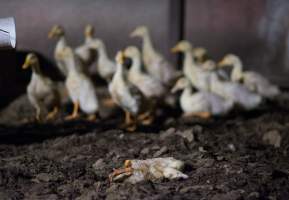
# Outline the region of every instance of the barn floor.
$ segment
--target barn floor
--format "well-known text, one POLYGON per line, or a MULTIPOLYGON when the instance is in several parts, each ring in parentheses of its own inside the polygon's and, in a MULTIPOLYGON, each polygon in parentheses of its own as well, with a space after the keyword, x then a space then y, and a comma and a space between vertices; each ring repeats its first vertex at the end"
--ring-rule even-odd
POLYGON ((0 114, 0 122, 7 124, 0 127, 0 199, 166 199, 213 199, 217 200, 228 199, 232 200, 245 199, 288 199, 289 193, 289 98, 283 97, 276 102, 266 103, 258 110, 247 113, 236 110, 224 118, 217 118, 206 121, 198 119, 182 119, 174 112, 167 112, 166 116, 162 115, 156 125, 131 133, 117 129, 116 125, 121 121, 122 114, 118 113, 92 123, 82 120, 70 122, 57 121, 53 123, 39 124, 28 123, 22 124, 23 117, 31 116, 31 108, 26 105, 27 101, 25 95, 14 102, 0 114), (164 180, 156 182, 144 182, 134 185, 126 183, 109 183, 108 176, 114 168, 121 167, 125 159, 141 159, 171 156, 186 162, 185 172, 190 177, 185 180, 164 180))

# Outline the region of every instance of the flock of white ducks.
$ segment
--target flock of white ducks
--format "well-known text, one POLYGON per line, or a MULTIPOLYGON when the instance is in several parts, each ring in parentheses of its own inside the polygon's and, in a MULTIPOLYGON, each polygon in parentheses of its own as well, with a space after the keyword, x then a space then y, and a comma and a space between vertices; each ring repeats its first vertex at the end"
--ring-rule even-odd
MULTIPOLYGON (((194 116, 204 118, 228 113, 236 104, 247 110, 255 109, 265 98, 271 99, 280 94, 280 90, 261 75, 255 72, 244 72, 241 60, 235 55, 230 54, 225 56, 222 61, 217 64, 207 58, 207 50, 201 47, 195 48, 187 41, 181 41, 172 48, 172 53, 184 53, 183 67, 180 71, 175 68, 155 49, 147 27, 143 26, 138 27, 131 33, 130 37, 138 37, 142 39, 142 52, 136 46, 129 46, 123 50, 117 52, 115 60, 111 60, 108 56, 104 42, 98 38, 94 38, 94 28, 90 25, 86 26, 84 33, 85 39, 82 45, 74 49, 66 41, 64 29, 56 24, 48 34, 49 38, 57 39, 54 56, 58 68, 65 78, 65 85, 70 99, 74 106, 73 111, 66 119, 76 119, 79 115, 79 110, 86 114, 89 120, 95 120, 99 115, 99 100, 91 76, 97 74, 103 79, 107 81, 109 93, 113 102, 125 112, 125 120, 123 126, 130 131, 134 131, 139 124, 148 125, 154 121, 154 112, 157 108, 159 102, 165 102, 164 99, 172 93, 182 90, 181 96, 175 95, 179 100, 182 111, 186 117, 194 116), (227 74, 223 69, 228 66, 233 67, 232 74, 227 74), (127 67, 126 59, 131 59, 131 66, 127 67)), ((25 61, 23 68, 31 67, 33 72, 31 80, 27 88, 28 98, 36 110, 36 119, 41 120, 41 111, 51 109, 46 118, 51 119, 56 115, 59 109, 60 95, 52 80, 42 74, 37 57, 33 54, 28 54, 25 61)))

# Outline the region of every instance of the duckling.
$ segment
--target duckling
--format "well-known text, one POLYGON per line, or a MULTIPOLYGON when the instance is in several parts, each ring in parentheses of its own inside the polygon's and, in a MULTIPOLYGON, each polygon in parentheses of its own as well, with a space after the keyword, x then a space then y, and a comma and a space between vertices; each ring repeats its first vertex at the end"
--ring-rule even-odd
POLYGON ((145 68, 147 72, 165 85, 171 85, 172 81, 174 81, 175 80, 177 75, 176 70, 159 52, 157 52, 153 46, 150 36, 148 28, 145 26, 139 26, 131 33, 131 37, 138 37, 142 38, 143 42, 142 45, 143 59, 145 68))
POLYGON ((202 118, 208 118, 213 115, 223 115, 227 113, 233 108, 234 103, 231 99, 226 99, 220 96, 210 92, 205 91, 201 91, 193 93, 192 88, 192 86, 187 78, 183 77, 179 79, 178 80, 175 85, 171 91, 174 93, 179 90, 183 90, 183 91, 180 97, 180 104, 185 116, 187 117, 190 116, 196 116, 202 118))
POLYGON ((139 119, 144 124, 149 124, 151 120, 150 117, 149 111, 147 111, 148 104, 146 99, 139 89, 132 84, 127 80, 127 73, 124 67, 124 56, 122 51, 119 51, 116 56, 117 69, 113 76, 112 80, 109 84, 109 91, 113 100, 114 100, 116 104, 122 108, 125 112, 125 125, 128 131, 134 131, 137 127, 137 123, 139 119))
POLYGON ((88 114, 88 120, 92 121, 96 118, 99 110, 99 105, 98 98, 96 95, 94 86, 90 78, 84 73, 80 69, 82 68, 80 59, 75 55, 75 53, 71 48, 67 46, 60 55, 62 60, 63 60, 68 72, 65 82, 66 87, 69 95, 74 105, 72 114, 65 118, 68 120, 74 119, 78 117, 80 108, 84 113, 88 114))
MULTIPOLYGON (((250 110, 256 108, 262 102, 262 98, 261 96, 257 94, 252 92, 244 86, 238 83, 224 80, 221 79, 217 72, 212 71, 211 74, 210 87, 210 91, 226 99, 229 99, 233 101, 247 110, 250 110)), ((215 62, 208 61, 210 62, 205 63, 212 66, 207 66, 207 68, 214 69, 217 67, 215 62)))
POLYGON ((82 62, 84 66, 90 66, 95 62, 96 58, 96 52, 95 50, 90 48, 88 44, 93 40, 94 30, 93 26, 91 25, 87 25, 85 28, 84 33, 85 39, 84 44, 83 44, 75 49, 75 54, 79 57, 82 62))
POLYGON ((126 48, 124 52, 124 56, 131 59, 132 61, 132 65, 128 73, 128 80, 138 88, 148 99, 155 98, 159 98, 165 95, 166 90, 162 83, 153 77, 142 71, 141 54, 138 48, 134 46, 130 46, 126 48))
POLYGON ((231 80, 234 82, 242 82, 249 90, 257 93, 266 98, 273 98, 280 94, 280 92, 279 88, 271 83, 264 77, 260 74, 256 72, 252 71, 243 71, 243 66, 242 62, 238 56, 231 54, 227 54, 222 60, 219 64, 220 67, 229 66, 233 66, 233 69, 231 75, 231 80))
POLYGON ((123 168, 118 169, 114 169, 113 173, 110 174, 109 177, 110 182, 115 181, 119 181, 124 180, 127 182, 134 184, 146 180, 155 181, 159 179, 165 178, 170 179, 177 179, 181 178, 186 179, 189 177, 186 174, 182 173, 185 165, 183 161, 178 160, 172 157, 165 157, 163 158, 155 158, 143 160, 126 160, 123 168))
POLYGON ((171 49, 172 52, 175 53, 181 52, 184 53, 183 69, 182 70, 185 77, 199 90, 209 91, 210 87, 210 74, 207 70, 203 69, 201 64, 198 64, 194 61, 192 53, 193 49, 191 44, 188 41, 184 40, 179 42, 176 46, 171 49))
POLYGON ((59 25, 54 25, 51 29, 49 33, 48 34, 48 38, 52 39, 53 38, 58 39, 58 41, 55 48, 54 53, 54 57, 58 68, 62 74, 62 75, 67 76, 68 72, 63 61, 61 58, 60 54, 62 54, 62 52, 67 46, 67 42, 65 36, 65 32, 63 28, 59 25))
POLYGON ((25 61, 22 67, 22 69, 26 69, 29 67, 33 68, 32 69, 32 76, 30 82, 27 87, 27 92, 28 98, 30 102, 36 110, 36 120, 41 122, 42 118, 43 111, 48 111, 46 110, 53 106, 53 111, 49 112, 46 118, 48 120, 54 118, 54 116, 58 113, 58 109, 60 104, 60 95, 57 89, 57 85, 49 78, 42 74, 41 70, 40 69, 39 61, 36 55, 32 53, 29 53, 26 57, 25 61))
POLYGON ((115 62, 109 59, 106 49, 106 47, 103 41, 99 39, 95 38, 87 42, 87 44, 91 49, 95 49, 98 52, 97 67, 93 66, 94 67, 90 69, 90 71, 93 75, 96 71, 100 76, 100 77, 107 81, 110 81, 112 77, 116 70, 116 66, 115 62))

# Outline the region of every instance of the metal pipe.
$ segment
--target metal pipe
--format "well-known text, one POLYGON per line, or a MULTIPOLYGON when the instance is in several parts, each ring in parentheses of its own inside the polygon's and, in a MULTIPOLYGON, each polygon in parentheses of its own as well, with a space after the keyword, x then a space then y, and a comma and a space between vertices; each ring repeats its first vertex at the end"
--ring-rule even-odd
POLYGON ((16 35, 15 26, 15 22, 14 18, 10 17, 8 18, 4 18, 0 19, 0 49, 4 49, 15 48, 16 44, 16 35))

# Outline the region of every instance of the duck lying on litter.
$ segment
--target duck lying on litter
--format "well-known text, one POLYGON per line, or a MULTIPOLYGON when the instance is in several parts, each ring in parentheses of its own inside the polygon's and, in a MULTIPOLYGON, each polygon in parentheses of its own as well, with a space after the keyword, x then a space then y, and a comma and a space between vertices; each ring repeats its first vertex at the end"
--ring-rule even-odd
POLYGON ((124 167, 119 169, 115 169, 112 174, 110 174, 109 178, 110 182, 115 181, 123 181, 135 184, 142 181, 154 181, 165 178, 170 179, 179 179, 181 178, 186 179, 189 177, 181 171, 184 169, 184 162, 176 159, 172 157, 166 157, 162 158, 155 158, 143 160, 125 160, 124 167))
POLYGON ((79 69, 82 69, 81 62, 74 52, 71 47, 66 47, 60 55, 62 60, 63 60, 68 72, 65 82, 66 87, 69 95, 74 105, 72 114, 65 119, 69 120, 77 118, 79 114, 79 108, 88 115, 88 120, 94 120, 97 116, 99 110, 99 106, 98 97, 96 96, 95 89, 93 83, 90 78, 79 69))
POLYGON ((150 107, 147 100, 138 88, 131 83, 127 79, 127 73, 124 67, 124 55, 122 51, 119 51, 116 56, 117 69, 113 77, 111 82, 109 84, 109 91, 112 98, 118 106, 120 106, 125 112, 125 125, 128 131, 134 131, 137 127, 138 119, 144 124, 148 124, 151 122, 151 118, 150 113, 146 108, 150 107))
POLYGON ((202 64, 198 64, 194 61, 192 53, 193 49, 191 44, 188 41, 184 40, 177 43, 178 44, 174 47, 170 50, 174 53, 178 53, 179 52, 184 53, 183 72, 184 76, 199 90, 209 91, 210 89, 210 72, 202 68, 202 64))
POLYGON ((96 58, 96 52, 95 50, 90 48, 88 44, 93 40, 94 33, 94 29, 92 25, 87 25, 85 28, 84 33, 85 39, 84 44, 81 45, 75 49, 75 54, 79 57, 82 62, 84 66, 88 67, 92 65, 95 62, 96 58))
POLYGON ((176 70, 160 53, 156 51, 152 43, 148 28, 145 26, 139 26, 131 33, 131 37, 139 37, 143 39, 142 46, 143 60, 146 71, 152 76, 154 77, 165 85, 171 85, 174 80, 175 80, 177 75, 176 70))
POLYGON ((29 53, 26 57, 25 62, 22 67, 23 69, 27 69, 29 67, 33 68, 32 69, 32 74, 30 82, 27 87, 27 92, 28 98, 30 102, 36 110, 36 120, 41 122, 43 113, 51 108, 53 108, 53 110, 47 115, 46 119, 52 119, 58 112, 58 111, 60 104, 60 96, 57 89, 57 85, 49 78, 42 74, 41 70, 40 69, 39 61, 36 55, 32 53, 29 53))
POLYGON ((137 47, 133 46, 130 46, 126 48, 124 52, 124 56, 131 59, 132 60, 132 64, 128 72, 128 80, 138 88, 148 99, 157 98, 163 97, 166 91, 165 87, 156 79, 143 71, 142 69, 141 54, 137 47))
POLYGON ((93 74, 98 73, 100 77, 107 81, 110 81, 112 77, 116 70, 116 66, 115 62, 109 59, 106 49, 106 47, 103 41, 99 39, 95 38, 86 43, 92 49, 96 50, 98 53, 97 65, 90 69, 90 73, 93 74))
POLYGON ((249 90, 257 93, 266 98, 273 98, 280 94, 280 92, 279 88, 275 85, 271 84, 267 79, 260 74, 256 72, 250 71, 243 71, 243 66, 242 62, 238 56, 231 54, 227 54, 222 60, 219 64, 220 67, 228 66, 232 66, 233 68, 231 75, 231 80, 235 82, 240 82, 244 84, 249 90))
POLYGON ((64 49, 65 48, 68 46, 67 43, 65 36, 64 28, 59 25, 54 25, 51 29, 49 33, 48 34, 48 38, 53 38, 58 39, 58 41, 55 48, 54 52, 54 56, 57 66, 59 70, 62 74, 62 75, 67 76, 68 72, 63 61, 60 57, 61 57, 60 55, 64 49))
POLYGON ((195 116, 203 118, 208 118, 213 115, 222 115, 227 113, 233 108, 234 104, 233 100, 227 99, 210 92, 204 91, 193 92, 193 90, 192 86, 190 82, 187 78, 183 77, 176 82, 176 83, 171 92, 175 92, 179 90, 183 90, 183 91, 180 97, 180 105, 184 113, 184 116, 195 116))
MULTIPOLYGON (((211 71, 210 90, 212 92, 224 98, 229 99, 233 101, 237 104, 246 109, 249 110, 253 109, 260 105, 262 101, 262 97, 259 95, 250 91, 244 86, 238 83, 224 80, 221 79, 217 72, 211 71)), ((215 62, 208 61, 210 62, 206 62, 207 67, 206 68, 214 69, 218 68, 217 67, 215 62)))

